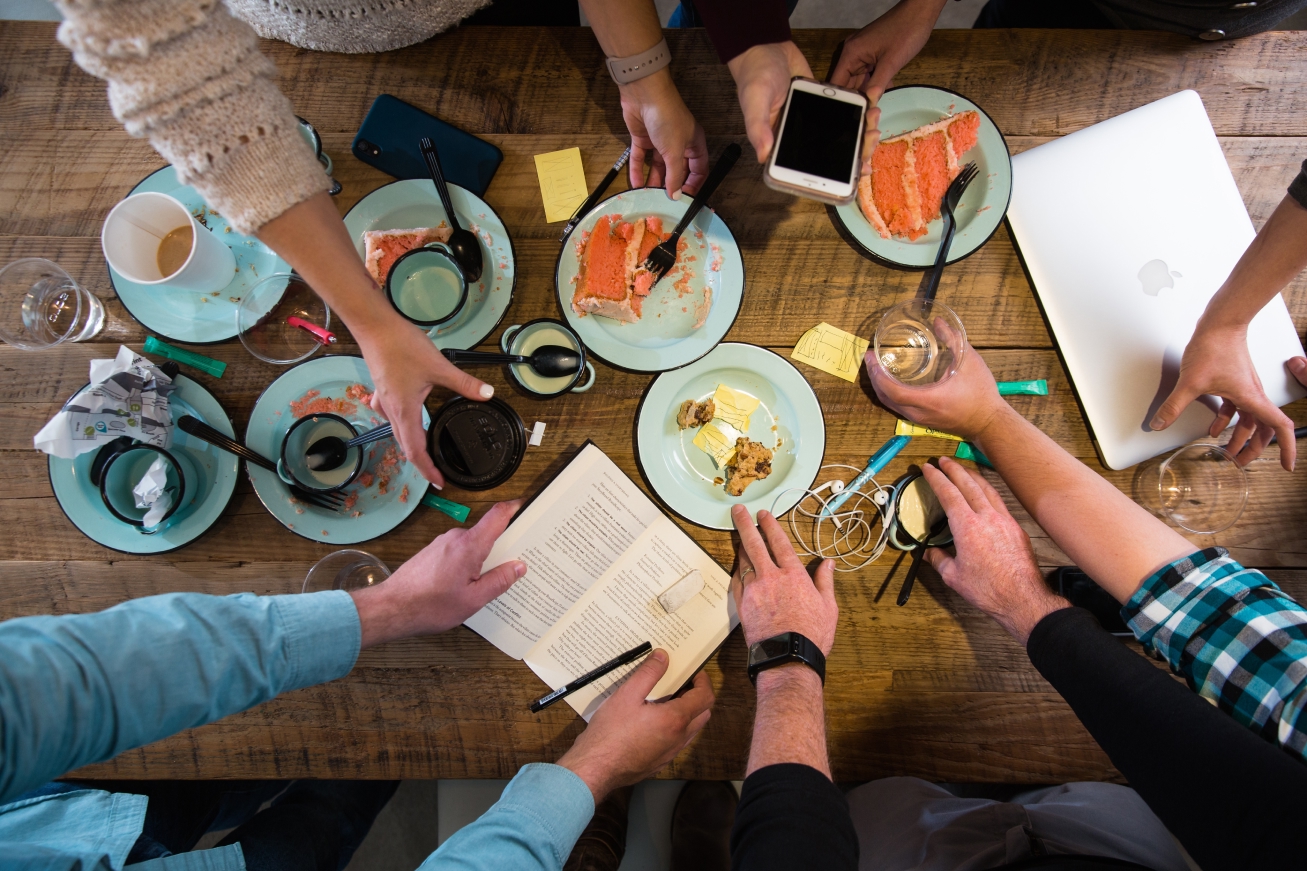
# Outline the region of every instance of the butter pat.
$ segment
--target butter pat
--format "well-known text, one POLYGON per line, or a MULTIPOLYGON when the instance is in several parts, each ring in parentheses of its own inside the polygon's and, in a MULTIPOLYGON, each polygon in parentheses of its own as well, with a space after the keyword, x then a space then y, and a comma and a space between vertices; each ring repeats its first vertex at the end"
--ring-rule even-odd
POLYGON ((716 389, 713 398, 716 406, 714 419, 723 421, 741 434, 747 434, 750 415, 760 406, 760 400, 743 392, 737 391, 725 385, 719 384, 716 389))
POLYGON ((670 614, 674 613, 701 592, 705 586, 705 580, 699 570, 695 569, 677 581, 657 596, 657 600, 666 612, 670 614))
POLYGON ((722 468, 729 464, 736 452, 736 441, 741 435, 735 428, 721 421, 715 419, 700 428, 692 443, 711 457, 718 468, 722 468))

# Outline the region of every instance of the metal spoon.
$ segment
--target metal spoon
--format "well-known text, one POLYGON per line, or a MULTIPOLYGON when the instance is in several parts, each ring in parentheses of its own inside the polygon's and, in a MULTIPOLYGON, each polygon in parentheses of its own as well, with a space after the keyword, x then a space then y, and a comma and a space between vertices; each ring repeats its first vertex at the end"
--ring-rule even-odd
POLYGON ((349 448, 365 445, 393 435, 392 424, 386 423, 346 441, 337 436, 326 436, 315 441, 310 445, 305 455, 306 466, 313 471, 329 471, 340 467, 345 462, 349 448))
POLYGON ((462 269, 469 284, 478 281, 483 270, 482 251, 476 235, 459 225, 442 171, 437 151, 429 138, 423 137, 420 141, 420 146, 453 232, 447 243, 459 265, 462 269))
POLYGON ((555 345, 542 345, 534 350, 529 356, 491 352, 451 349, 442 349, 441 353, 450 361, 456 363, 516 363, 529 365, 538 374, 545 377, 562 377, 575 375, 580 371, 582 364, 581 357, 574 349, 555 345))

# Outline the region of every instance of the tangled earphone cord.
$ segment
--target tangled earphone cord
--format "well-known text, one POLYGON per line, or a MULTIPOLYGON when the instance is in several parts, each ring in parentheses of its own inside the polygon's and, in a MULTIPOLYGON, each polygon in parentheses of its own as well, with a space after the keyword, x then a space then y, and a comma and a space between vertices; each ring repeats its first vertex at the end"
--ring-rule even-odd
MULTIPOLYGON (((875 488, 870 494, 860 489, 849 494, 840 509, 827 513, 828 499, 845 492, 843 480, 834 479, 813 489, 790 488, 777 495, 772 510, 787 493, 798 491, 804 494, 789 513, 790 527, 801 550, 808 556, 836 561, 835 571, 848 572, 859 570, 879 558, 887 547, 893 511, 889 491, 872 478, 867 481, 875 488), (813 520, 811 538, 806 538, 799 529, 799 516, 813 520), (834 528, 829 545, 822 543, 822 522, 830 522, 834 528), (875 514, 881 525, 880 533, 875 535, 868 514, 875 514), (815 511, 807 509, 804 504, 811 499, 819 503, 815 511), (830 490, 830 497, 822 497, 822 491, 830 490)), ((818 474, 826 469, 845 469, 859 475, 863 470, 846 464, 829 464, 821 467, 818 474)))

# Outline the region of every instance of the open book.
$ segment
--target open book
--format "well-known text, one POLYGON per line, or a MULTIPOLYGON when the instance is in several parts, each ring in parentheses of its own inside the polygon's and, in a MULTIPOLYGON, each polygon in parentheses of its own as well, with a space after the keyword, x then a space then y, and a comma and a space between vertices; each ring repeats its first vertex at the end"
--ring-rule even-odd
MULTIPOLYGON (((739 622, 729 590, 730 578, 703 549, 670 520, 598 447, 588 441, 573 460, 522 510, 499 539, 483 566, 487 570, 514 558, 524 560, 529 571, 508 590, 467 620, 465 624, 515 659, 523 660, 553 690, 647 640, 669 653, 669 669, 648 697, 655 700, 675 692, 692 676, 739 622), (697 569, 704 583, 699 593, 669 613, 658 600, 658 596, 697 569)), ((620 668, 567 697, 567 702, 587 720, 638 663, 620 668)))

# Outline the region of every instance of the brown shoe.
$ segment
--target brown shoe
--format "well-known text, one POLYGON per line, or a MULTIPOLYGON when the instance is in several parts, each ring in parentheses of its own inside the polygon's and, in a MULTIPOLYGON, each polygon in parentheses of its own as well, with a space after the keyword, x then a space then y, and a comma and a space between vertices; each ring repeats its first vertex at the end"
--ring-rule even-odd
POLYGON ((624 857, 630 804, 634 788, 629 786, 613 791, 597 807, 591 821, 578 839, 562 871, 617 871, 624 857))
POLYGON ((673 811, 671 826, 671 868, 675 871, 730 871, 729 841, 738 799, 734 786, 729 781, 689 781, 679 795, 673 811))

